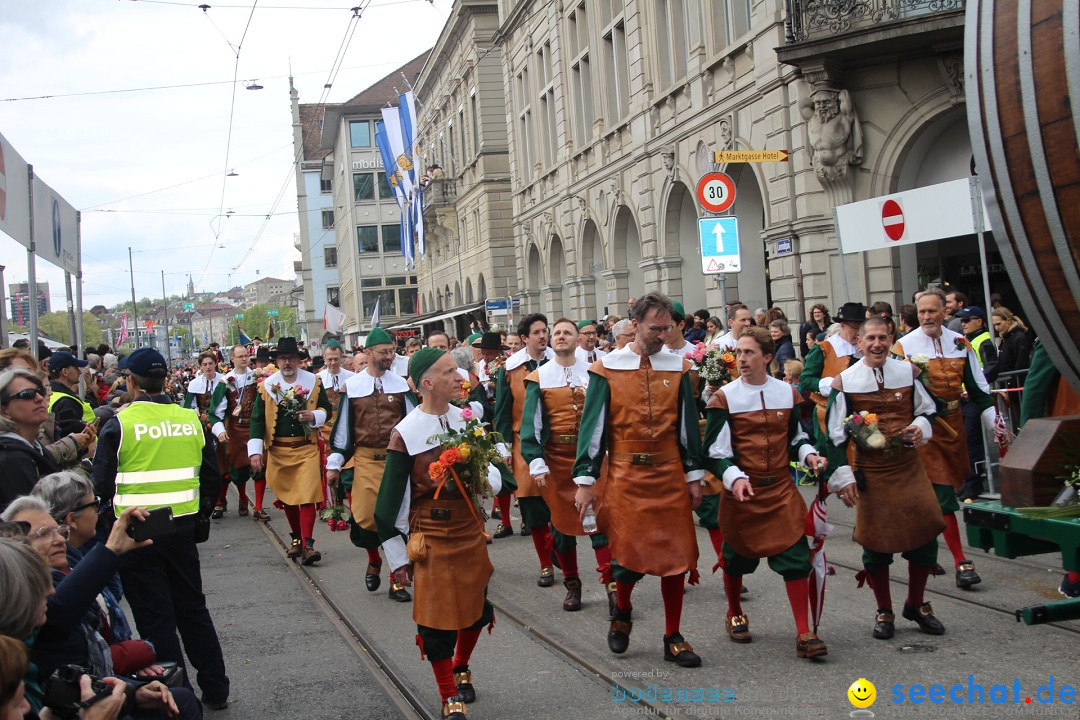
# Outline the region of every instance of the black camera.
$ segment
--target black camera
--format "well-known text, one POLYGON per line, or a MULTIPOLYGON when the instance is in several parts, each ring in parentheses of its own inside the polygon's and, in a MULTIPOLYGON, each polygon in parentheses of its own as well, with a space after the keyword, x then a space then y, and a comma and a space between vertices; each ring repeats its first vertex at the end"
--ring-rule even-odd
POLYGON ((52 674, 46 683, 44 698, 44 705, 52 710, 62 718, 77 718, 80 711, 111 695, 113 689, 100 679, 95 677, 85 668, 69 664, 61 667, 52 674), (84 674, 90 676, 93 695, 90 699, 83 701, 79 681, 84 674))

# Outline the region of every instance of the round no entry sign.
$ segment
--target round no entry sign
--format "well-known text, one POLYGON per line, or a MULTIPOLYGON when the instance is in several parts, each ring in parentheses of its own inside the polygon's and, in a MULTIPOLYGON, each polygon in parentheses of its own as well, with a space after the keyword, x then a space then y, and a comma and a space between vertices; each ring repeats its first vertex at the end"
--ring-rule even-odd
POLYGON ((706 174, 699 180, 696 193, 700 204, 705 210, 715 213, 720 213, 730 209, 734 202, 736 193, 734 181, 727 174, 720 172, 711 172, 706 174))
POLYGON ((900 204, 896 200, 890 199, 883 203, 881 213, 883 229, 887 237, 893 241, 898 241, 903 237, 905 230, 905 218, 900 204))

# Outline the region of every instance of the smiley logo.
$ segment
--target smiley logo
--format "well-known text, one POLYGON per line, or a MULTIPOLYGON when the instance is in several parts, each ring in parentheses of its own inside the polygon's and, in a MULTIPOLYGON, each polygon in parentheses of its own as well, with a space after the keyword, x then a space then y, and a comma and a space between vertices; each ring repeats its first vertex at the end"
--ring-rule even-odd
POLYGON ((870 707, 876 701, 876 688, 872 683, 864 678, 860 678, 851 685, 848 689, 847 695, 849 700, 854 707, 862 709, 870 707))

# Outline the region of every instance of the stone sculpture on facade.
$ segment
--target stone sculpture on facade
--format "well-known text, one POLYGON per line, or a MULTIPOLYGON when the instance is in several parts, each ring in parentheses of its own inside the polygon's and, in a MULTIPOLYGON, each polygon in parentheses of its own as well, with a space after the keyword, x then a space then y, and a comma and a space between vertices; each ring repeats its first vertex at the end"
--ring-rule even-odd
POLYGON ((800 99, 799 104, 800 113, 806 122, 809 151, 812 165, 820 179, 827 180, 838 180, 846 176, 848 166, 861 164, 863 156, 863 135, 853 102, 848 91, 844 89, 818 88, 807 98, 800 99))

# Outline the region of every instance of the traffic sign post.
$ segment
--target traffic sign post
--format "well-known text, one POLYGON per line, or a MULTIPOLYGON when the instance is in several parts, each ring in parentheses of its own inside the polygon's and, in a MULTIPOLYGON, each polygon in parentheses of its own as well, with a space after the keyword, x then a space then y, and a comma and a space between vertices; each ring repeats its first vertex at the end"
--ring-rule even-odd
POLYGON ((702 268, 703 274, 736 273, 741 272, 741 260, 737 217, 699 218, 699 237, 701 249, 702 268))
POLYGON ((719 164, 724 163, 749 163, 772 162, 787 162, 791 153, 787 150, 727 150, 714 152, 714 162, 719 164))
POLYGON ((268 309, 266 314, 270 317, 276 317, 280 314, 279 313, 278 309, 268 309))
POLYGON ((183 305, 183 309, 187 311, 194 310, 194 303, 184 303, 183 305))
POLYGON ((736 194, 735 184, 731 177, 721 172, 707 173, 698 181, 696 194, 698 201, 705 210, 715 213, 721 213, 730 209, 734 202, 736 194))
POLYGON ((241 320, 244 318, 244 314, 242 313, 239 313, 235 314, 235 319, 240 320, 241 320))

